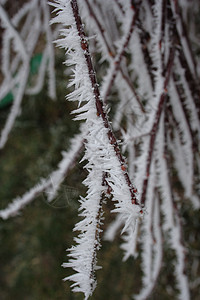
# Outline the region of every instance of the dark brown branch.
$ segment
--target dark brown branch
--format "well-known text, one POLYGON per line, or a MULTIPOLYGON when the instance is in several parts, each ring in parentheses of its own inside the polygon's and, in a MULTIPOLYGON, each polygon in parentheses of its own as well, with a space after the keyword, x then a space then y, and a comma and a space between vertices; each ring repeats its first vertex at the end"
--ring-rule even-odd
POLYGON ((166 113, 168 117, 168 121, 171 126, 168 126, 169 130, 171 136, 173 136, 173 129, 177 130, 179 137, 181 145, 185 144, 184 143, 184 142, 181 131, 179 123, 176 119, 173 111, 171 105, 169 105, 169 101, 167 101, 167 104, 165 109, 166 111, 166 113))
POLYGON ((160 98, 155 116, 154 122, 150 133, 150 137, 148 154, 146 167, 146 171, 145 178, 143 182, 142 192, 141 199, 141 204, 144 205, 145 203, 149 177, 150 169, 154 150, 154 146, 156 137, 158 130, 161 114, 162 113, 165 102, 167 95, 167 88, 169 81, 173 64, 174 60, 175 52, 175 47, 173 47, 170 52, 169 57, 169 58, 166 70, 166 74, 164 83, 163 87, 163 91, 160 97, 160 98))
POLYGON ((91 290, 93 291, 95 287, 95 270, 97 258, 97 251, 99 250, 100 246, 100 228, 102 224, 102 220, 103 210, 102 205, 103 207, 104 193, 102 193, 99 204, 99 208, 96 217, 96 222, 95 239, 96 243, 94 245, 93 249, 91 249, 92 254, 90 255, 92 256, 91 267, 90 277, 91 281, 91 290))
POLYGON ((138 28, 140 29, 139 32, 139 36, 141 45, 141 49, 143 54, 144 61, 146 65, 149 75, 152 87, 154 90, 155 82, 155 77, 153 68, 153 64, 152 59, 150 53, 148 49, 148 43, 150 39, 150 33, 145 30, 144 29, 142 25, 142 21, 138 18, 137 23, 138 28))
MULTIPOLYGON (((105 31, 97 17, 93 9, 88 0, 85 0, 86 3, 91 16, 94 20, 101 35, 105 45, 109 54, 113 59, 113 61, 115 56, 116 58, 116 54, 109 44, 105 36, 105 31)), ((137 93, 131 81, 127 75, 125 75, 124 71, 123 71, 121 66, 119 66, 119 70, 123 78, 129 87, 136 99, 139 105, 142 112, 143 112, 144 114, 145 110, 141 102, 140 98, 137 93)), ((107 91, 103 101, 105 104, 108 96, 108 92, 110 91, 107 91)), ((114 69, 114 73, 118 71, 114 69)), ((113 75, 111 79, 113 82, 113 75)), ((110 86, 113 84, 111 83, 108 85, 110 86)))
POLYGON ((189 113, 188 112, 185 105, 185 95, 183 93, 183 89, 180 83, 176 80, 176 76, 173 72, 173 78, 177 94, 181 105, 187 126, 190 133, 191 138, 192 142, 192 147, 193 151, 195 151, 199 148, 198 147, 196 139, 195 141, 196 135, 191 126, 189 113))
POLYGON ((184 54, 183 50, 180 50, 179 58, 181 65, 185 71, 185 73, 184 75, 186 79, 188 85, 192 95, 194 103, 197 109, 199 119, 200 121, 200 91, 199 87, 196 83, 194 78, 190 70, 186 59, 184 54))
POLYGON ((184 23, 182 12, 180 7, 178 3, 178 1, 173 0, 175 3, 175 10, 178 17, 179 17, 182 29, 182 33, 185 38, 188 48, 190 55, 190 57, 192 61, 195 74, 195 77, 198 78, 196 66, 197 66, 194 55, 193 56, 193 52, 191 46, 191 41, 190 43, 187 29, 185 22, 184 23))
MULTIPOLYGON (((178 58, 182 67, 185 71, 185 73, 184 75, 192 95, 194 103, 197 109, 199 119, 200 121, 200 96, 199 79, 200 78, 196 77, 196 74, 192 74, 186 57, 182 43, 182 38, 179 33, 176 27, 174 25, 174 34, 175 34, 179 51, 179 53, 178 58)), ((171 14, 173 15, 173 11, 172 10, 171 5, 169 5, 168 8, 171 14)), ((176 9, 177 12, 178 10, 178 8, 176 6, 178 5, 177 0, 175 4, 176 9)), ((191 51, 191 53, 190 52, 192 58, 193 56, 191 51)))
MULTIPOLYGON (((164 47, 165 31, 165 24, 167 20, 166 19, 166 0, 163 0, 162 5, 162 17, 161 26, 160 43, 160 48, 164 47)), ((162 66, 162 67, 164 71, 165 61, 165 52, 164 50, 161 54, 162 66)))
POLYGON ((114 56, 114 52, 111 48, 105 36, 105 31, 98 19, 95 13, 94 12, 94 11, 88 0, 85 0, 87 6, 90 14, 91 16, 94 20, 95 21, 100 32, 105 45, 107 49, 110 56, 112 57, 114 56))
POLYGON ((131 24, 126 37, 125 41, 123 45, 120 53, 118 53, 117 57, 114 62, 115 63, 111 79, 104 98, 105 102, 110 92, 110 90, 112 87, 115 79, 117 75, 117 73, 120 68, 120 64, 125 51, 128 45, 133 32, 135 23, 138 17, 139 11, 139 5, 135 6, 130 8, 134 10, 134 12, 131 24))
POLYGON ((100 94, 93 65, 92 63, 88 45, 85 33, 83 29, 82 22, 79 13, 77 2, 76 0, 71 0, 71 5, 76 24, 78 32, 80 39, 80 45, 84 53, 84 55, 88 69, 88 72, 92 87, 96 105, 97 113, 97 115, 103 119, 103 123, 107 131, 108 138, 110 143, 113 147, 116 155, 120 163, 122 171, 129 189, 131 195, 131 199, 133 204, 139 204, 137 198, 136 194, 136 190, 133 186, 130 180, 129 176, 127 172, 125 160, 122 155, 115 136, 112 130, 105 111, 103 105, 103 103, 100 97, 100 94))
POLYGON ((120 0, 114 0, 119 8, 119 9, 124 16, 125 13, 123 9, 123 7, 119 1, 120 0))

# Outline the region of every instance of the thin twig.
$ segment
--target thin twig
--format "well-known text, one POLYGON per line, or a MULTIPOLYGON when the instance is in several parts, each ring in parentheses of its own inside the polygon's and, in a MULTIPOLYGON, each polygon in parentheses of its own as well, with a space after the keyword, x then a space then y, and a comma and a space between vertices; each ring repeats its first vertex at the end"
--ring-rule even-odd
POLYGON ((148 154, 146 167, 146 171, 145 178, 143 182, 142 192, 141 199, 141 204, 143 205, 145 204, 147 188, 148 184, 150 170, 154 149, 155 141, 158 129, 160 119, 163 109, 167 95, 166 90, 167 92, 167 88, 169 81, 174 60, 175 52, 175 48, 174 46, 171 50, 166 70, 166 75, 163 87, 163 91, 160 97, 160 98, 155 116, 154 122, 151 130, 150 137, 148 154))
MULTIPOLYGON (((108 53, 115 64, 116 67, 115 57, 120 56, 120 53, 117 53, 117 55, 109 44, 107 40, 105 35, 105 31, 94 11, 88 0, 85 0, 86 3, 91 16, 93 18, 100 33, 103 41, 105 45, 108 52, 108 53)), ((119 64, 119 70, 128 87, 129 87, 138 103, 142 112, 144 113, 145 111, 144 107, 141 102, 140 98, 135 89, 129 77, 126 75, 125 74, 121 66, 119 64)), ((110 83, 108 84, 108 88, 107 90, 104 98, 103 101, 105 103, 107 102, 107 98, 110 92, 110 87, 112 86, 114 79, 113 81, 113 76, 116 76, 112 74, 110 83)), ((114 69, 113 72, 113 74, 117 73, 118 70, 114 69)), ((121 50, 124 51, 125 51, 125 49, 121 50)), ((123 54, 124 53, 122 53, 121 58, 123 54)))
POLYGON ((110 90, 112 87, 115 79, 117 75, 117 73, 120 68, 120 64, 125 51, 128 45, 133 32, 136 21, 138 18, 139 13, 139 9, 140 5, 136 5, 138 6, 131 6, 131 8, 134 12, 130 26, 124 43, 121 49, 121 50, 115 58, 114 64, 115 64, 109 84, 105 93, 104 100, 106 103, 106 100, 110 92, 110 90))

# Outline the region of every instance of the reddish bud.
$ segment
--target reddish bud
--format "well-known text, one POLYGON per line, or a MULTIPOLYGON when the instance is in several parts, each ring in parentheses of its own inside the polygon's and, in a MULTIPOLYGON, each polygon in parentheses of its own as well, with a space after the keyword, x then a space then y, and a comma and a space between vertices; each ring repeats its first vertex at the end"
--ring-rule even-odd
POLYGON ((126 171, 126 167, 123 165, 121 165, 121 167, 122 171, 126 171))
POLYGON ((81 43, 81 48, 84 50, 88 49, 87 48, 87 41, 86 40, 82 40, 81 43))
POLYGON ((109 185, 107 189, 107 194, 111 194, 112 190, 112 189, 109 185))

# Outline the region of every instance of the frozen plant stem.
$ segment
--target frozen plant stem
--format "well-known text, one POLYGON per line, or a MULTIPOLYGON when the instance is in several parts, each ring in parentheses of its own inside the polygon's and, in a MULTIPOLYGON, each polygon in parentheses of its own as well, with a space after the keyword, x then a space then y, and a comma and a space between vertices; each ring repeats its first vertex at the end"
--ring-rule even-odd
POLYGON ((88 10, 91 16, 94 20, 97 28, 102 38, 103 43, 104 43, 111 60, 114 65, 111 76, 110 75, 110 80, 107 85, 106 92, 105 90, 105 95, 103 95, 103 103, 107 103, 107 99, 109 94, 110 94, 111 88, 117 75, 118 71, 120 72, 122 77, 125 81, 128 87, 129 87, 138 103, 142 112, 143 112, 144 114, 145 110, 141 102, 140 98, 135 89, 130 79, 125 73, 123 69, 120 64, 121 64, 122 58, 133 32, 134 27, 135 23, 138 18, 138 9, 137 7, 136 12, 133 16, 133 18, 125 40, 125 42, 120 50, 120 52, 116 54, 114 50, 109 44, 107 40, 105 35, 105 31, 94 11, 88 0, 85 0, 88 10))
POLYGON ((83 182, 87 189, 87 193, 86 197, 80 199, 80 216, 84 218, 76 225, 74 230, 79 232, 78 237, 75 239, 76 245, 69 249, 69 261, 62 266, 73 268, 76 273, 64 279, 73 281, 72 287, 74 292, 83 292, 86 300, 92 294, 96 286, 95 272, 97 269, 96 251, 100 249, 100 242, 99 238, 102 213, 102 203, 107 193, 112 193, 114 204, 113 212, 119 213, 124 225, 122 233, 126 233, 128 230, 131 239, 133 235, 137 220, 143 215, 143 211, 136 197, 136 191, 131 182, 128 174, 125 160, 122 155, 118 144, 112 130, 101 99, 94 69, 89 51, 87 40, 80 17, 77 2, 68 0, 64 3, 59 0, 54 5, 58 13, 53 22, 63 23, 68 27, 62 30, 63 38, 57 41, 59 45, 65 48, 67 54, 66 64, 73 68, 74 74, 69 85, 74 87, 74 91, 68 95, 68 99, 72 101, 78 100, 80 106, 72 112, 77 114, 76 119, 85 121, 86 128, 88 131, 85 135, 85 154, 82 160, 87 161, 85 167, 88 172, 87 178, 83 182))
POLYGON ((133 6, 131 6, 132 11, 134 12, 133 15, 132 20, 130 24, 130 28, 129 29, 123 45, 120 51, 115 58, 114 63, 114 67, 111 79, 107 88, 105 95, 105 102, 110 92, 110 90, 113 85, 115 79, 117 75, 118 70, 120 70, 120 64, 122 60, 123 55, 128 45, 133 32, 135 23, 137 19, 139 11, 139 3, 137 7, 133 6))
POLYGON ((155 141, 158 130, 160 119, 164 106, 167 95, 167 88, 170 78, 174 60, 175 52, 175 47, 173 47, 169 55, 169 58, 167 66, 166 74, 164 82, 163 91, 160 97, 160 98, 155 116, 154 122, 150 133, 150 137, 148 154, 146 166, 146 176, 143 182, 142 194, 141 199, 141 204, 143 205, 145 204, 147 188, 148 184, 150 170, 153 154, 155 141))
MULTIPOLYGON (((133 204, 139 205, 136 195, 137 191, 133 186, 130 179, 126 169, 126 164, 124 159, 121 153, 115 136, 113 132, 109 123, 108 118, 104 109, 102 100, 101 100, 98 86, 90 54, 88 44, 79 13, 77 2, 76 0, 72 0, 71 5, 73 13, 76 23, 76 25, 80 39, 81 45, 82 51, 83 49, 85 59, 87 64, 89 77, 90 79, 94 95, 96 106, 97 112, 97 116, 102 117, 105 128, 107 128, 107 133, 110 143, 112 144, 117 157, 118 157, 121 167, 123 173, 127 184, 129 187, 132 203, 133 204)), ((134 22, 135 18, 134 17, 132 24, 132 29, 134 24, 134 22)), ((127 39, 126 44, 128 43, 129 39, 127 39)), ((131 36, 131 31, 130 34, 131 36)))

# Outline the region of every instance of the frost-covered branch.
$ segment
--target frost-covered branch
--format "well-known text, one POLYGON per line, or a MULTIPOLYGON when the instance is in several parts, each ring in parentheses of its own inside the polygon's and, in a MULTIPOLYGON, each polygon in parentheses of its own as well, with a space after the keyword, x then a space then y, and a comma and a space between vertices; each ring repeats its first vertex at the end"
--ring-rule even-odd
MULTIPOLYGON (((117 141, 114 135, 110 125, 104 108, 103 103, 100 97, 100 94, 94 70, 89 52, 88 44, 86 38, 78 11, 78 7, 76 1, 72 1, 71 3, 74 16, 76 23, 77 28, 80 39, 81 47, 84 53, 84 55, 87 65, 89 77, 95 100, 96 110, 97 110, 96 114, 103 119, 104 126, 107 130, 107 134, 110 144, 113 145, 113 148, 121 166, 121 171, 129 187, 132 200, 133 204, 138 204, 133 186, 132 185, 127 172, 126 171, 125 161, 121 154, 117 141)), ((135 18, 132 19, 130 31, 123 46, 123 49, 126 48, 126 44, 128 43, 133 27, 135 20, 135 18)), ((75 112, 81 113, 81 108, 75 112)), ((123 55, 121 51, 119 56, 123 55)))
POLYGON ((79 13, 77 2, 73 0, 71 1, 66 1, 65 5, 60 1, 56 1, 54 5, 58 13, 53 22, 62 22, 66 27, 63 32, 63 39, 58 41, 59 45, 66 49, 68 56, 66 64, 75 66, 74 73, 74 77, 69 85, 77 87, 68 97, 69 100, 78 99, 80 107, 73 112, 77 114, 76 119, 81 120, 85 120, 89 131, 86 140, 86 150, 84 159, 88 161, 86 167, 89 173, 87 178, 84 182, 88 188, 87 197, 81 199, 81 215, 85 218, 74 228, 81 232, 76 241, 78 245, 71 249, 70 260, 65 266, 73 267, 77 273, 67 278, 75 282, 73 286, 75 291, 82 291, 85 295, 86 300, 92 293, 95 286, 93 271, 95 269, 96 261, 94 253, 91 249, 96 249, 97 237, 97 223, 99 212, 101 208, 101 198, 105 188, 102 184, 102 178, 106 173, 106 184, 110 189, 115 201, 115 207, 114 211, 120 213, 125 222, 124 232, 131 226, 134 233, 135 219, 143 214, 136 197, 136 192, 131 182, 126 168, 125 161, 121 153, 116 139, 112 130, 102 102, 89 50, 88 44, 79 13))
MULTIPOLYGON (((123 55, 129 43, 132 33, 134 29, 134 25, 137 19, 139 9, 138 5, 132 21, 128 29, 126 34, 126 38, 123 37, 124 43, 122 46, 122 48, 117 50, 117 54, 113 46, 109 44, 108 39, 105 34, 105 31, 102 24, 101 25, 102 20, 99 20, 92 6, 88 0, 85 0, 88 10, 90 14, 85 17, 85 21, 90 20, 89 16, 92 16, 95 25, 100 35, 98 38, 100 46, 105 53, 105 56, 110 63, 110 70, 107 71, 107 74, 104 80, 105 84, 102 85, 102 90, 101 94, 103 98, 103 102, 107 104, 107 99, 116 77, 119 72, 121 76, 119 80, 117 80, 117 87, 121 79, 125 81, 126 85, 133 94, 133 96, 136 100, 142 112, 144 112, 144 108, 141 102, 141 100, 134 87, 130 79, 123 69, 122 65, 123 55), (103 47, 103 43, 104 45, 106 47, 103 47), (109 72, 111 74, 108 76, 109 72)), ((120 84, 119 87, 120 89, 120 84)))
POLYGON ((53 171, 46 179, 41 179, 40 182, 33 187, 27 192, 23 196, 15 198, 5 209, 0 210, 0 217, 3 219, 7 219, 14 216, 18 215, 22 209, 32 202, 37 197, 43 193, 47 194, 47 199, 50 203, 56 196, 61 184, 67 176, 68 172, 73 166, 83 146, 85 131, 84 126, 81 127, 81 132, 71 139, 71 146, 69 150, 62 152, 63 157, 61 161, 59 162, 57 170, 53 171))
POLYGON ((169 56, 169 61, 168 61, 166 74, 164 82, 162 94, 161 93, 160 98, 155 116, 154 122, 151 130, 149 143, 149 147, 147 160, 146 169, 146 178, 144 179, 142 191, 141 202, 143 204, 145 203, 147 186, 148 184, 148 179, 149 177, 151 164, 154 147, 155 140, 158 129, 159 124, 161 115, 165 102, 167 95, 166 93, 168 84, 170 79, 171 71, 173 65, 175 52, 175 48, 173 47, 169 56))

